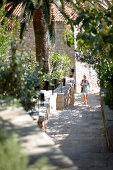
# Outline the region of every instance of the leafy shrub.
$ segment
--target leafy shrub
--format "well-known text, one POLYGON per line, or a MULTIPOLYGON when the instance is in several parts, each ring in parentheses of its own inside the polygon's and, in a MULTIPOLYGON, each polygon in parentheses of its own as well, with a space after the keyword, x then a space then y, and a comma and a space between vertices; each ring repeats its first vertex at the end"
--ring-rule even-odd
POLYGON ((64 77, 68 75, 69 71, 69 69, 72 67, 72 63, 68 56, 67 56, 64 54, 57 53, 51 52, 50 51, 50 56, 49 60, 50 64, 51 73, 54 73, 55 75, 60 75, 60 77, 64 77), (56 74, 55 73, 56 70, 56 74))
POLYGON ((103 59, 103 60, 99 66, 99 63, 96 67, 99 80, 100 87, 102 87, 106 89, 107 89, 107 91, 105 99, 105 104, 107 104, 111 110, 112 108, 113 110, 113 63, 111 59, 103 59))
POLYGON ((101 62, 101 64, 98 64, 96 67, 98 76, 100 81, 99 82, 101 87, 103 87, 109 90, 112 90, 113 88, 113 83, 112 85, 113 81, 113 64, 112 60, 108 59, 103 59, 101 62))
POLYGON ((50 66, 50 73, 46 74, 43 74, 42 78, 41 79, 41 87, 43 87, 43 80, 45 79, 49 80, 50 83, 52 83, 52 79, 55 78, 57 78, 59 82, 60 81, 61 81, 63 77, 69 76, 68 75, 69 71, 72 66, 72 62, 69 58, 69 57, 64 54, 63 55, 59 53, 50 52, 50 56, 49 60, 50 66))
POLYGON ((4 130, 0 130, 0 169, 3 170, 27 170, 27 167, 28 161, 27 157, 22 154, 21 152, 20 145, 18 144, 14 135, 7 137, 6 132, 4 130))
POLYGON ((0 20, 0 83, 0 99, 6 99, 6 101, 9 101, 9 99, 14 101, 13 98, 18 100, 26 110, 28 110, 34 107, 37 99, 38 95, 36 88, 39 84, 39 78, 41 73, 40 68, 40 66, 36 63, 35 59, 34 54, 30 53, 26 53, 24 46, 24 42, 20 47, 20 41, 18 37, 14 35, 18 35, 18 31, 20 30, 20 21, 18 20, 14 17, 10 18, 10 23, 9 25, 9 21, 5 16, 4 18, 5 11, 3 6, 1 9, 0 7, 0 18, 2 18, 2 20, 0 20), (3 26, 2 22, 3 20, 4 24, 3 26), (11 30, 12 26, 13 24, 13 30, 12 28, 11 30), (24 50, 19 50, 20 48, 24 50), (5 98, 8 97, 8 100, 5 98))
POLYGON ((16 137, 18 135, 14 134, 9 136, 5 130, 1 128, 0 131, 0 170, 41 170, 45 169, 49 170, 51 166, 48 163, 48 159, 47 157, 43 157, 36 161, 36 163, 32 165, 29 165, 28 158, 27 156, 22 153, 22 149, 20 144, 17 142, 16 137))
POLYGON ((74 46, 74 36, 73 32, 68 25, 67 27, 66 25, 65 31, 63 33, 63 37, 64 43, 68 45, 70 48, 73 44, 74 46))
MULTIPOLYGON (((38 93, 35 88, 36 87, 39 85, 39 76, 38 71, 40 70, 40 66, 35 62, 35 58, 34 57, 27 54, 24 50, 20 52, 18 49, 17 51, 18 47, 16 46, 16 42, 15 40, 12 44, 12 57, 11 55, 8 59, 7 57, 7 61, 4 66, 4 62, 1 62, 0 65, 2 69, 1 71, 0 69, 0 82, 1 80, 0 87, 0 94, 4 95, 5 96, 12 96, 15 98, 19 99, 20 102, 25 109, 26 110, 28 110, 34 107, 36 102, 36 100, 33 100, 38 98, 38 93), (31 59, 32 57, 32 61, 31 59)), ((4 59, 5 61, 5 56, 4 59)))

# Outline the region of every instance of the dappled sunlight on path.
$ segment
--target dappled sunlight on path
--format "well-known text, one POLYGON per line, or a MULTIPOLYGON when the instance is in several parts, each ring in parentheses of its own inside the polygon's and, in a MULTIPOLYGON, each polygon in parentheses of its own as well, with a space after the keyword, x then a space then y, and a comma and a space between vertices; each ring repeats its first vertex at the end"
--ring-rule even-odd
POLYGON ((53 113, 51 113, 48 124, 47 133, 54 141, 56 145, 60 147, 64 154, 70 157, 79 168, 79 170, 88 170, 96 169, 94 170, 107 169, 112 170, 113 168, 113 154, 109 153, 106 142, 102 117, 100 105, 100 99, 99 94, 96 94, 90 93, 88 97, 88 104, 84 105, 83 99, 83 95, 81 94, 76 94, 75 97, 75 102, 74 106, 69 106, 64 109, 66 110, 60 111, 56 111, 53 113))

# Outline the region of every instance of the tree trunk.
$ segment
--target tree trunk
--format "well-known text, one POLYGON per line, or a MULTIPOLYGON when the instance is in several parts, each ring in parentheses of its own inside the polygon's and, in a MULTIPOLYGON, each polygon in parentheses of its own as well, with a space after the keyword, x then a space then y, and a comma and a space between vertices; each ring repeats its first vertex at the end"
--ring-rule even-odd
POLYGON ((49 58, 48 48, 47 33, 47 27, 44 21, 42 13, 40 9, 36 9, 33 17, 33 24, 35 36, 36 52, 36 61, 44 63, 43 64, 43 71, 47 73, 49 70, 48 58, 49 58))

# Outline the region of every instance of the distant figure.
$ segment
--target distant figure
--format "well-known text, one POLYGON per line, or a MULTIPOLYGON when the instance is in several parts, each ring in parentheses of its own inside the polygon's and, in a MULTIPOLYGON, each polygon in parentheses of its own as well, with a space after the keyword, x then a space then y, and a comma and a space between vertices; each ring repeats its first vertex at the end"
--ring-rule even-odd
POLYGON ((87 104, 88 90, 88 85, 90 88, 90 83, 89 82, 86 78, 86 75, 84 75, 83 77, 83 81, 82 79, 80 86, 81 84, 81 92, 83 93, 84 99, 84 104, 87 104))

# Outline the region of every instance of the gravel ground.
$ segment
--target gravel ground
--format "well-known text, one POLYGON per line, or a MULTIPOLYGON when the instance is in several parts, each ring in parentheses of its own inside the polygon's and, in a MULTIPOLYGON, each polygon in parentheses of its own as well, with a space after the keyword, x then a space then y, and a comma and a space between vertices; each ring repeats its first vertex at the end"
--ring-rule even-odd
POLYGON ((88 105, 84 105, 83 101, 83 97, 82 94, 76 94, 75 97, 75 102, 74 106, 70 106, 66 108, 62 111, 56 111, 50 115, 48 124, 47 133, 54 141, 57 146, 63 151, 63 153, 73 160, 73 161, 78 168, 78 170, 113 170, 113 153, 108 152, 107 144, 104 131, 104 126, 101 112, 100 103, 100 99, 99 94, 90 93, 88 97, 88 105))
POLYGON ((113 153, 111 153, 108 149, 106 140, 105 136, 104 127, 102 116, 100 103, 99 88, 97 82, 98 81, 96 73, 88 64, 78 62, 76 63, 77 89, 77 93, 79 94, 75 94, 75 102, 74 106, 69 106, 62 111, 55 111, 50 114, 47 130, 47 134, 52 138, 55 143, 63 152, 66 155, 71 159, 72 159, 75 164, 78 168, 78 170, 113 170, 113 153), (80 82, 83 77, 84 74, 86 74, 91 86, 90 88, 90 92, 88 98, 88 104, 84 106, 83 99, 83 95, 79 93, 80 91, 80 82))

